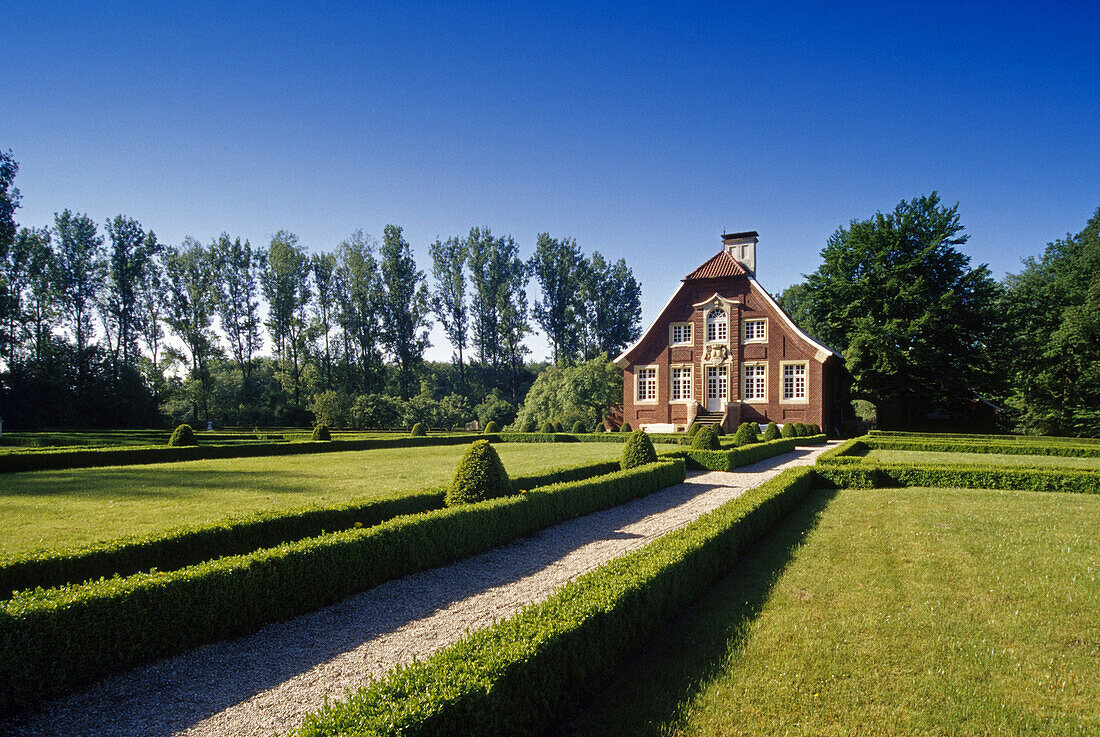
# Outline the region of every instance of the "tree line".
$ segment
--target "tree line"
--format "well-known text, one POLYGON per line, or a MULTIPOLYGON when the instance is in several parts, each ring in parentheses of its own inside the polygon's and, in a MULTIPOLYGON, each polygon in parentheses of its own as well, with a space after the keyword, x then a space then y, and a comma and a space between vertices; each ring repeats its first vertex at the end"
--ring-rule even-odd
POLYGON ((574 240, 539 234, 532 258, 523 259, 516 241, 482 228, 430 244, 431 279, 418 268, 401 226, 386 225, 380 242, 357 230, 330 252, 309 252, 292 232, 278 231, 265 248, 225 233, 206 245, 188 236, 178 245, 163 243, 137 220, 120 214, 100 226, 86 214, 62 210, 47 227, 20 227, 15 217, 21 201, 15 182, 18 166, 10 151, 0 153, 0 411, 11 427, 146 426, 181 420, 236 425, 302 425, 321 417, 347 426, 392 426, 419 421, 448 426, 484 417, 509 422, 537 372, 524 339, 537 328, 547 333, 555 364, 568 365, 620 350, 639 335, 640 287, 623 259, 611 264, 597 252, 586 258, 574 240), (437 319, 455 352, 450 365, 424 361, 429 332, 437 319), (541 297, 530 305, 526 288, 533 279, 540 287, 541 297))
POLYGON ((984 264, 972 268, 969 257, 959 250, 968 240, 956 206, 948 207, 934 193, 899 203, 894 210, 838 228, 821 252, 822 264, 801 283, 792 285, 779 296, 780 305, 803 327, 842 353, 852 377, 852 397, 874 406, 879 427, 906 429, 995 429, 1059 435, 1100 436, 1100 208, 1080 233, 1052 242, 1038 258, 1025 259, 1022 271, 997 282, 984 264))

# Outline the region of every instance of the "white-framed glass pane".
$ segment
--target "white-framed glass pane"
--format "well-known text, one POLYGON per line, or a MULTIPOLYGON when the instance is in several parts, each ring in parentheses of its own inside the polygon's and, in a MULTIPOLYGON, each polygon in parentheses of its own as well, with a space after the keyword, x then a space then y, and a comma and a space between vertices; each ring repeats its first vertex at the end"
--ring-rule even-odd
POLYGON ((671 369, 672 380, 671 391, 673 400, 686 400, 691 398, 691 371, 690 367, 675 367, 671 369))
POLYGON ((707 316, 707 341, 709 342, 726 340, 728 335, 727 328, 727 316, 725 310, 718 308, 710 311, 707 316))
POLYGON ((692 342, 692 325, 689 323, 679 323, 671 325, 671 342, 676 345, 689 344, 692 342))
POLYGON ((639 401, 655 400, 657 395, 656 378, 656 369, 652 368, 647 368, 643 369, 639 369, 637 377, 638 397, 639 401))
POLYGON ((707 393, 708 399, 725 399, 727 396, 727 371, 725 366, 714 366, 708 367, 707 374, 707 393))
POLYGON ((744 326, 744 341, 761 341, 765 339, 766 335, 766 323, 764 319, 754 319, 745 321, 744 326))
POLYGON ((766 396, 765 392, 766 388, 766 366, 763 364, 749 364, 744 366, 744 398, 747 400, 763 400, 766 396))
POLYGON ((783 366, 783 398, 787 400, 798 399, 804 399, 806 396, 806 366, 803 364, 789 364, 783 366))

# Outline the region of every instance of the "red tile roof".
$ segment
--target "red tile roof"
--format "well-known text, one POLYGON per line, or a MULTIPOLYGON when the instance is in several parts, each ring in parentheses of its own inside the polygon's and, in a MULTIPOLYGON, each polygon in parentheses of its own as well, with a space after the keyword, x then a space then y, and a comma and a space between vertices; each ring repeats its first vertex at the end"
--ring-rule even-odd
POLYGON ((706 279, 745 275, 748 273, 743 266, 730 255, 727 251, 723 250, 707 261, 685 277, 685 280, 698 279, 706 279))

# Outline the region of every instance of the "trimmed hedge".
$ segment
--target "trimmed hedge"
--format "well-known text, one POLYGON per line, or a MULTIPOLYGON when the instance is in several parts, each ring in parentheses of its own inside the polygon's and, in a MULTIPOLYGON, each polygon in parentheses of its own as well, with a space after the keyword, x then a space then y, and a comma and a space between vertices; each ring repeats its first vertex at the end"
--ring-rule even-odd
POLYGON ((657 462, 658 458, 652 442, 645 432, 639 430, 633 433, 623 449, 620 462, 621 468, 625 470, 657 462))
MULTIPOLYGON (((390 497, 326 507, 310 507, 229 518, 212 524, 181 527, 141 536, 132 536, 81 547, 42 551, 0 561, 0 598, 7 598, 12 591, 39 587, 48 588, 118 575, 126 576, 151 569, 170 571, 217 558, 247 553, 263 548, 356 527, 369 527, 401 515, 413 514, 443 508, 445 487, 417 490, 390 497)), ((619 461, 592 462, 517 476, 511 479, 512 493, 609 474, 620 470, 619 461)))
POLYGON ((458 463, 453 479, 445 494, 445 505, 452 506, 476 503, 491 498, 505 496, 512 492, 511 483, 507 472, 496 451, 487 440, 480 440, 471 444, 458 463))
POLYGON ((326 425, 322 424, 314 427, 311 438, 312 441, 317 442, 323 442, 332 440, 330 428, 326 425))
POLYGON ((172 433, 167 443, 168 447, 183 447, 196 446, 197 442, 195 438, 193 428, 188 424, 180 424, 172 433))
POLYGON ((427 429, 425 425, 420 422, 416 422, 412 427, 410 431, 410 436, 415 437, 425 437, 427 434, 427 429))
POLYGON ((556 485, 499 499, 400 517, 370 528, 348 530, 265 549, 247 555, 227 557, 172 572, 154 572, 57 589, 24 592, 0 605, 0 714, 14 713, 45 697, 62 693, 108 674, 200 645, 251 631, 263 625, 324 606, 388 580, 439 565, 476 553, 573 517, 612 507, 684 480, 684 463, 667 461, 583 481, 556 485))
POLYGON ((694 437, 692 438, 690 447, 695 450, 716 451, 720 449, 720 444, 716 430, 713 426, 705 426, 695 433, 694 437))
POLYGON ((500 426, 496 421, 490 420, 486 425, 483 432, 485 434, 494 434, 500 432, 500 426))
POLYGON ((628 423, 624 422, 619 428, 619 432, 627 433, 628 432, 633 432, 632 426, 628 423))
POLYGON ((1034 442, 1043 444, 1058 443, 1084 444, 1100 445, 1100 438, 1063 436, 985 434, 916 432, 910 431, 890 431, 876 430, 869 430, 869 435, 873 437, 931 438, 935 439, 964 440, 1024 442, 1034 442))
POLYGON ((1100 493, 1100 472, 1073 469, 1051 470, 982 466, 924 465, 893 464, 872 466, 832 465, 814 466, 815 470, 821 479, 838 488, 887 488, 912 486, 921 487, 951 487, 985 489, 1087 493, 1100 493))
POLYGON ((1075 445, 1067 443, 1054 443, 1050 444, 1034 442, 989 440, 989 441, 948 439, 885 437, 873 435, 866 438, 867 445, 873 449, 904 451, 920 451, 1020 455, 1041 455, 1067 457, 1090 457, 1100 458, 1100 446, 1075 445))
POLYGON ((821 445, 826 443, 828 439, 827 435, 823 434, 818 434, 814 435, 809 435, 795 438, 797 446, 802 446, 821 445))
POLYGON ((757 433, 757 426, 753 423, 746 422, 740 424, 735 434, 733 441, 735 446, 741 447, 757 443, 759 441, 757 433))
POLYGON ((755 443, 753 445, 721 450, 707 450, 694 448, 675 451, 663 455, 663 457, 684 457, 689 468, 696 469, 727 471, 794 450, 796 446, 795 439, 789 438, 774 441, 755 443))
POLYGON ((587 432, 586 428, 582 422, 578 420, 572 425, 571 432, 574 434, 583 434, 587 432))
POLYGON ((539 431, 544 434, 554 434, 555 430, 553 423, 549 422, 544 422, 539 431))
POLYGON ((860 463, 868 450, 865 436, 850 439, 836 446, 821 453, 816 460, 818 464, 860 463))
POLYGON ((780 439, 781 435, 778 425, 772 420, 767 426, 764 434, 762 438, 764 442, 780 439))
POLYGON ((645 547, 601 566, 569 583, 545 601, 471 635, 423 660, 399 669, 340 701, 308 716, 296 734, 300 737, 319 737, 351 734, 402 735, 406 737, 541 734, 586 695, 605 687, 627 656, 659 632, 664 624, 731 570, 739 554, 802 500, 812 487, 813 473, 810 469, 792 469, 645 547))

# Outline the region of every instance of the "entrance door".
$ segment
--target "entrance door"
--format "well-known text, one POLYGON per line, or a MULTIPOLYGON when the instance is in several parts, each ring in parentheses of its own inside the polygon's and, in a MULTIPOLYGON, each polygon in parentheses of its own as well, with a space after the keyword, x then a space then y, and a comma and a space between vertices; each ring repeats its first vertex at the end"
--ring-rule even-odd
POLYGON ((722 411, 724 402, 727 398, 727 366, 707 366, 707 393, 706 408, 708 412, 722 411))

